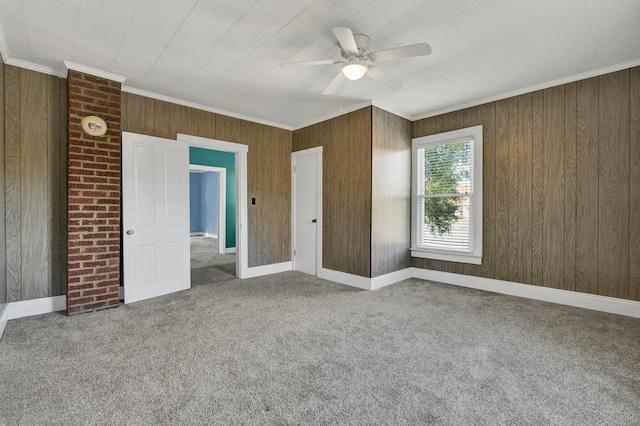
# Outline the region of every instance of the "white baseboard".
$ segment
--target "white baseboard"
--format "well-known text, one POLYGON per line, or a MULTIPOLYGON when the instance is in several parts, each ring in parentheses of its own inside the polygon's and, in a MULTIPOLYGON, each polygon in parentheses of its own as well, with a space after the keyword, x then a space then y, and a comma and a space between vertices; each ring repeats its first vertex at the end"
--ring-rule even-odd
POLYGON ((570 291, 517 283, 492 279, 417 268, 413 268, 413 277, 487 291, 549 302, 610 313, 640 318, 640 302, 570 291))
POLYGON ((368 278, 342 272, 321 268, 317 277, 366 290, 375 290, 407 279, 414 278, 433 281, 503 294, 543 301, 604 312, 640 318, 640 302, 570 291, 485 278, 417 268, 408 268, 373 278, 368 278))
POLYGON ((8 311, 7 306, 3 304, 3 305, 0 306, 0 339, 1 339, 7 324, 9 318, 8 315, 8 311))
POLYGON ((236 248, 234 247, 230 248, 226 248, 225 253, 236 253, 236 248))
POLYGON ((356 275, 333 270, 324 268, 319 268, 318 273, 318 277, 324 279, 336 282, 365 290, 371 290, 371 279, 369 278, 356 275))
POLYGON ((394 284, 398 282, 406 280, 414 277, 413 274, 412 268, 406 268, 401 270, 396 271, 372 278, 371 279, 371 290, 376 290, 383 287, 394 284))
POLYGON ((292 263, 290 260, 289 262, 285 262, 254 267, 250 267, 246 269, 246 272, 242 278, 243 279, 284 272, 292 270, 292 263))
POLYGON ((205 232, 192 232, 191 234, 190 232, 190 237, 202 237, 213 238, 217 239, 218 238, 218 234, 209 233, 205 232))
POLYGON ((324 268, 320 268, 318 272, 318 277, 365 290, 376 290, 381 288, 413 277, 411 268, 406 268, 402 270, 392 272, 387 274, 372 278, 365 277, 324 268))
POLYGON ((16 302, 7 303, 6 307, 8 311, 8 319, 10 320, 23 317, 43 314, 66 310, 66 295, 50 297, 29 300, 16 302))

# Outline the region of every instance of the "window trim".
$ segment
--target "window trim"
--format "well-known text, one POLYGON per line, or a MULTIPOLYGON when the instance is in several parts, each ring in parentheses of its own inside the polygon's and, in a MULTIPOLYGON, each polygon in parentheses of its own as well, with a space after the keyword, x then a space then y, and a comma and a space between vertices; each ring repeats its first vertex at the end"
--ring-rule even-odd
POLYGON ((411 256, 416 257, 481 265, 482 261, 483 217, 483 185, 482 181, 483 171, 483 126, 479 125, 452 131, 412 139, 412 176, 411 185, 412 189, 411 198, 412 207, 411 230, 411 256), (471 192, 472 196, 471 233, 470 238, 471 251, 460 251, 437 249, 427 249, 418 247, 417 240, 419 225, 418 180, 418 173, 417 150, 427 146, 439 145, 463 140, 473 139, 472 146, 472 157, 471 161, 472 173, 471 192))

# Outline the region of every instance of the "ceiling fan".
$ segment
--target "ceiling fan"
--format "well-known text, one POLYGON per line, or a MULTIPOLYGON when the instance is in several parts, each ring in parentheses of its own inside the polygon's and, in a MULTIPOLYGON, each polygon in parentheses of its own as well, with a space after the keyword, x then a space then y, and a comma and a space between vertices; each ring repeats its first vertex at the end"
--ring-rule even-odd
POLYGON ((393 90, 399 89, 403 84, 389 74, 370 64, 372 62, 377 62, 429 55, 432 50, 428 43, 423 43, 370 52, 371 40, 367 35, 354 34, 350 28, 344 27, 333 27, 332 29, 342 49, 341 54, 344 60, 320 60, 282 63, 281 66, 312 66, 338 64, 343 64, 341 70, 323 92, 322 95, 329 95, 334 93, 345 79, 357 80, 367 75, 393 90))

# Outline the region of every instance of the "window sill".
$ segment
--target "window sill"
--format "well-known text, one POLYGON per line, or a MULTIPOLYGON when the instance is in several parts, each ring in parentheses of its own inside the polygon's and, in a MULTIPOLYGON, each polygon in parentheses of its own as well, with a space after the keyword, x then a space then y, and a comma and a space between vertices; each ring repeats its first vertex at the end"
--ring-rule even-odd
POLYGON ((471 264, 482 265, 482 256, 466 253, 460 253, 440 251, 434 251, 422 249, 411 248, 411 257, 427 258, 431 259, 471 264))

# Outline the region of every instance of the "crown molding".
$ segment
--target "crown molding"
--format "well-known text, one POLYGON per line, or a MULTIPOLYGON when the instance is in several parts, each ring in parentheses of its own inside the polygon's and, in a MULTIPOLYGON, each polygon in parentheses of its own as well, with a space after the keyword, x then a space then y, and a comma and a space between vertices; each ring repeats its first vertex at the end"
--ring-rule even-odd
POLYGON ((92 75, 98 77, 122 83, 127 79, 127 77, 100 70, 86 66, 67 61, 63 61, 67 71, 68 70, 72 70, 83 73, 92 75))
POLYGON ((123 85, 121 90, 128 93, 155 99, 188 107, 210 112, 217 114, 261 124, 286 130, 294 130, 291 126, 286 125, 243 115, 231 112, 192 102, 152 92, 123 85))
POLYGON ((8 65, 33 71, 62 78, 66 78, 66 70, 61 70, 50 67, 37 64, 19 59, 10 58, 4 61, 8 65))
POLYGON ((638 66, 640 66, 640 59, 634 60, 597 69, 542 83, 535 85, 522 88, 463 104, 453 106, 409 117, 409 120, 415 121, 440 115, 497 101, 537 91, 594 77, 638 66))

